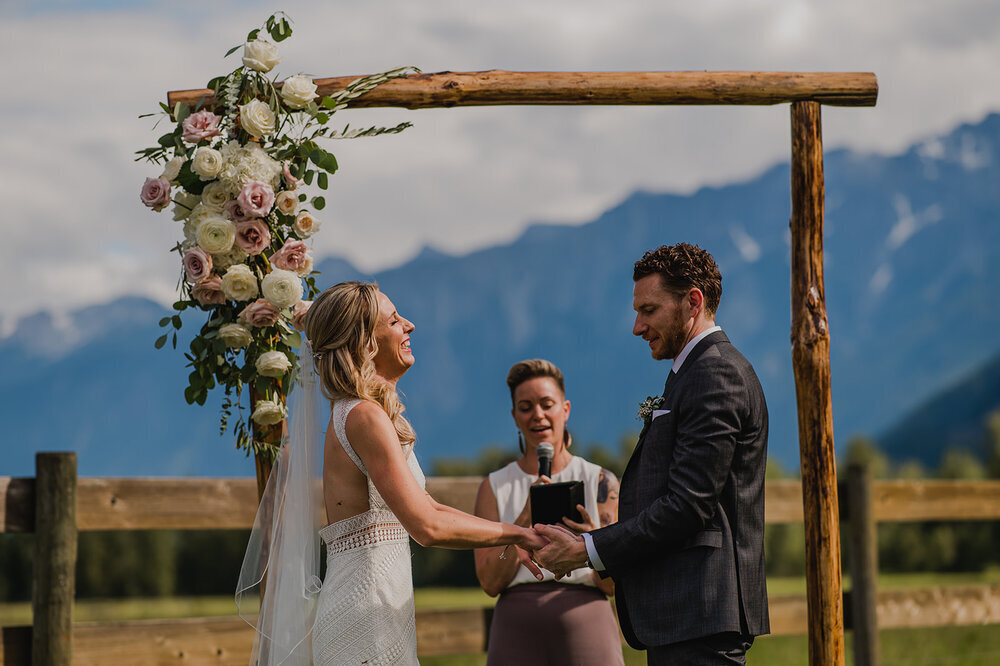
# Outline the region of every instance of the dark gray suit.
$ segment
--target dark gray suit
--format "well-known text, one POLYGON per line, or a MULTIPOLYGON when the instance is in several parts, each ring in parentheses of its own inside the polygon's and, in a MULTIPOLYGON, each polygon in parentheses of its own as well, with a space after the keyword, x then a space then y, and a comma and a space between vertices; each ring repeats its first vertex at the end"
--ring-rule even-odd
POLYGON ((620 625, 629 644, 639 649, 670 644, 723 632, 737 632, 754 636, 769 633, 763 550, 764 486, 768 417, 763 393, 754 369, 719 330, 699 341, 682 364, 678 374, 668 379, 659 409, 670 411, 654 419, 644 430, 622 477, 618 522, 590 533, 606 572, 614 578, 620 625))

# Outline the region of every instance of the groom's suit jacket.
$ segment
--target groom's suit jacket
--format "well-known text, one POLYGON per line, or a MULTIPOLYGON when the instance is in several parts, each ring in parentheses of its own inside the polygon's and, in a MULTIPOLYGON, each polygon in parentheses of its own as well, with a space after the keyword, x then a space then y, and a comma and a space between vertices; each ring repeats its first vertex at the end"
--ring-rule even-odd
POLYGON ((607 575, 614 577, 620 625, 628 643, 639 650, 732 630, 758 636, 769 632, 763 549, 764 487, 768 417, 763 393, 754 369, 719 330, 698 342, 675 375, 670 373, 656 417, 645 427, 620 482, 619 522, 589 533, 607 575))

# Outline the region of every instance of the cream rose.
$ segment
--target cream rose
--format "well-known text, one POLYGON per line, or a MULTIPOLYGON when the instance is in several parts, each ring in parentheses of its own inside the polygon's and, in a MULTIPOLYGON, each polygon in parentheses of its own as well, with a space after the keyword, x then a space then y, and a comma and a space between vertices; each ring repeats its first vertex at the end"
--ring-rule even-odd
POLYGON ((284 418, 285 414, 284 408, 277 402, 269 400, 261 400, 256 403, 252 416, 253 421, 260 425, 273 425, 279 423, 284 418))
POLYGON ((230 199, 228 188, 224 184, 219 181, 214 181, 207 184, 203 189, 201 196, 202 203, 213 210, 219 212, 223 211, 226 204, 230 199))
POLYGON ((268 72, 281 62, 281 58, 275 45, 263 40, 252 40, 244 44, 244 51, 242 59, 244 66, 262 72, 268 72))
POLYGON ((235 323, 231 323, 220 326, 218 336, 225 342, 228 347, 236 349, 246 347, 254 340, 250 332, 245 326, 235 323))
POLYGON ((321 222, 315 218, 307 211, 302 211, 297 215, 293 224, 293 228, 298 236, 303 239, 310 237, 320 229, 321 222))
POLYGON ((217 150, 206 147, 201 147, 197 149, 191 165, 191 170, 199 176, 200 180, 207 181, 215 179, 219 174, 223 166, 223 158, 221 153, 217 150))
POLYGON ((174 157, 166 163, 164 170, 160 177, 165 179, 172 184, 176 184, 176 180, 181 168, 186 160, 184 156, 179 155, 174 157))
POLYGON ((275 205, 278 211, 284 215, 291 216, 295 216, 299 203, 298 196, 292 191, 285 190, 277 194, 275 201, 275 205))
POLYGON ((237 316, 238 321, 251 326, 258 327, 266 327, 274 325, 277 321, 279 317, 279 309, 264 299, 258 299, 247 305, 237 316))
POLYGON ((286 374, 291 367, 291 363, 286 355, 279 351, 269 351, 262 354, 256 361, 255 366, 258 373, 264 376, 271 377, 280 377, 286 374))
POLYGON ((278 309, 289 308, 302 299, 303 289, 301 278, 295 272, 281 269, 275 269, 264 277, 261 284, 261 291, 264 298, 278 309))
POLYGON ((213 255, 213 265, 216 270, 221 272, 236 264, 244 263, 249 255, 239 247, 234 244, 233 248, 227 253, 213 255))
POLYGON ((259 293, 257 279, 246 264, 236 264, 228 268, 221 280, 221 289, 228 299, 238 301, 248 301, 257 297, 259 293))
POLYGON ((257 99, 253 100, 239 107, 240 123, 244 130, 256 138, 262 138, 274 134, 276 118, 269 105, 257 99))
POLYGON ((312 101, 317 97, 317 85, 308 77, 301 75, 296 75, 286 79, 283 83, 280 92, 282 98, 286 105, 293 109, 303 109, 312 101))
POLYGON ((194 209, 200 202, 200 196, 192 194, 182 190, 174 197, 175 205, 173 211, 173 219, 176 221, 186 220, 191 214, 194 209))
POLYGON ((197 232, 197 242, 202 249, 211 254, 223 254, 229 252, 233 247, 236 235, 236 227, 231 221, 219 215, 215 214, 204 219, 198 227, 197 232))

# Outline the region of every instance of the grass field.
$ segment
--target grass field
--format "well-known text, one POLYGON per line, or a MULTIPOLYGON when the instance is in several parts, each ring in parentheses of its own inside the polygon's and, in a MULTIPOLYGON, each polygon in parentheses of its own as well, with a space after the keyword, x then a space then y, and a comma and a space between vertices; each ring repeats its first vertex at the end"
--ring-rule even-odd
MULTIPOLYGON (((885 666, 993 666, 1000 663, 1000 625, 886 630, 880 631, 881 663, 885 666)), ((107 600, 79 600, 75 608, 75 620, 80 622, 234 615, 235 607, 231 597, 180 598, 107 600)), ((759 637, 749 655, 748 663, 757 666, 798 666, 808 662, 806 636, 759 637)), ((983 573, 967 574, 897 574, 880 576, 879 586, 886 589, 981 583, 1000 584, 1000 569, 992 569, 983 573)), ((416 589, 415 597, 418 608, 490 607, 495 601, 476 588, 442 589, 416 589)), ((25 625, 31 622, 30 603, 0 604, 0 626, 25 625)), ((485 666, 485 654, 421 658, 421 666, 485 666)), ((800 578, 768 578, 768 588, 771 595, 805 594, 805 580, 800 578)), ((644 654, 625 647, 625 663, 629 666, 645 664, 644 654)), ((850 654, 851 636, 847 633, 847 665, 853 662, 850 654)))

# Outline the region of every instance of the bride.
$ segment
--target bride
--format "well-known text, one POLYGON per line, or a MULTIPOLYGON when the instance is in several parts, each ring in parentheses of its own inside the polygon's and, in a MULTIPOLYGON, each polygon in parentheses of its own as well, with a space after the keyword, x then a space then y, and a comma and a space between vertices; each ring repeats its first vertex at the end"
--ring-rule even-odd
MULTIPOLYGON (((413 453, 415 435, 397 395, 396 383, 415 362, 409 339, 414 325, 401 316, 375 283, 345 282, 325 290, 306 314, 300 389, 290 425, 290 443, 284 447, 269 481, 241 573, 237 601, 266 575, 252 662, 259 664, 418 664, 408 535, 425 547, 466 548, 514 544, 533 550, 546 542, 531 529, 482 519, 436 502, 424 489, 424 477, 413 453), (315 497, 312 467, 319 467, 318 435, 309 394, 316 394, 310 353, 319 385, 332 407, 322 452, 322 497, 315 497), (325 581, 319 584, 317 529, 320 511, 311 504, 324 505, 328 524, 318 530, 327 550, 325 581)), ((541 573, 520 549, 513 549, 537 577, 541 573)))

